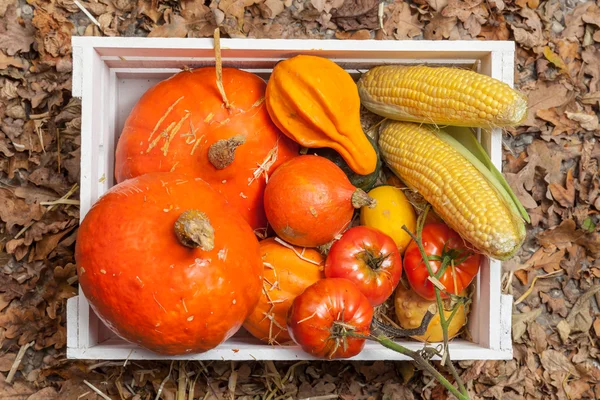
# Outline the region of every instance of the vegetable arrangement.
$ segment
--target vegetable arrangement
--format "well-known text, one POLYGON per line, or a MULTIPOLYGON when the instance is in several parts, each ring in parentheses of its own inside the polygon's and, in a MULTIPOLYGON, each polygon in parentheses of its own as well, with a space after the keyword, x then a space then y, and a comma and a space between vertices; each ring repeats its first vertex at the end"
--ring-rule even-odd
POLYGON ((158 353, 176 355, 213 349, 243 327, 259 340, 274 346, 294 343, 317 358, 348 358, 360 353, 368 339, 410 356, 460 399, 468 398, 449 360, 448 342, 467 326, 471 287, 485 257, 505 260, 522 246, 529 217, 468 127, 515 126, 526 117, 526 99, 507 85, 478 73, 456 68, 376 66, 357 80, 334 62, 318 56, 298 55, 277 63, 268 82, 251 73, 221 66, 217 35, 217 66, 185 70, 149 89, 132 110, 116 148, 115 186, 99 199, 82 221, 76 251, 81 288, 99 316, 118 336, 158 353), (390 339, 406 336, 427 343, 444 341, 442 351, 429 347, 430 355, 440 355, 460 385, 456 389, 423 358, 390 339), (366 133, 361 126, 360 105, 385 119, 366 133), (422 196, 423 204, 412 203, 410 193, 422 196))

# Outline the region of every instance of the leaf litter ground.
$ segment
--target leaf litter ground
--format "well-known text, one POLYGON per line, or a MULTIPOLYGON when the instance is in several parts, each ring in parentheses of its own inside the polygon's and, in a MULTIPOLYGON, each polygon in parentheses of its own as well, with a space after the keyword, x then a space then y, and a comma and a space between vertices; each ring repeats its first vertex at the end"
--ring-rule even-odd
POLYGON ((513 325, 514 357, 511 361, 459 362, 460 372, 474 399, 600 399, 600 178, 598 167, 600 152, 598 115, 600 99, 600 4, 594 1, 484 0, 382 0, 185 0, 181 1, 137 0, 0 0, 0 226, 2 271, 0 277, 0 399, 183 399, 181 387, 193 398, 448 399, 447 392, 428 375, 415 370, 410 362, 126 362, 86 362, 65 360, 65 299, 77 294, 73 252, 77 232, 81 105, 70 93, 72 64, 70 43, 71 35, 209 37, 219 25, 222 36, 268 38, 318 38, 396 40, 442 39, 457 40, 513 40, 517 41, 516 87, 529 96, 529 118, 521 127, 507 130, 504 139, 504 173, 532 217, 525 245, 514 259, 504 264, 502 290, 514 296, 513 325))

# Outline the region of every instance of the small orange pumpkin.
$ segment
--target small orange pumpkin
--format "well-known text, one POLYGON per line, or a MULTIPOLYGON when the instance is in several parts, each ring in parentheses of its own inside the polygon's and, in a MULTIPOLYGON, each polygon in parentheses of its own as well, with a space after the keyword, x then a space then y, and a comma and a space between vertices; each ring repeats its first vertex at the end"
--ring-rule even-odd
POLYGON ((223 86, 231 107, 226 107, 217 86, 215 67, 205 67, 189 71, 183 71, 149 89, 136 104, 126 121, 116 149, 115 177, 118 182, 150 172, 172 171, 202 178, 226 197, 228 201, 254 229, 266 228, 266 218, 263 207, 263 194, 266 183, 265 177, 279 165, 298 154, 299 146, 280 132, 272 122, 264 104, 266 88, 266 82, 255 74, 232 68, 223 68, 223 86))
POLYGON ((113 187, 93 205, 83 220, 79 229, 75 252, 80 286, 95 312, 115 333, 125 339, 157 353, 172 355, 202 352, 214 348, 238 331, 259 300, 263 279, 263 270, 258 241, 252 229, 221 195, 199 178, 194 179, 181 174, 160 172, 147 174, 127 180, 113 187))
POLYGON ((279 237, 291 244, 304 247, 318 247, 331 241, 339 234, 349 227, 355 209, 365 206, 375 206, 376 202, 363 191, 352 185, 344 172, 331 161, 323 157, 312 155, 303 155, 290 160, 278 167, 269 179, 265 192, 265 210, 270 225, 279 237))
POLYGON ((287 312, 296 296, 303 292, 306 288, 324 277, 322 266, 324 261, 323 256, 317 251, 313 249, 305 249, 297 247, 287 247, 279 243, 273 238, 268 238, 260 242, 260 247, 264 268, 263 292, 258 304, 244 323, 244 328, 257 338, 270 344, 281 344, 291 340, 286 327, 287 312))

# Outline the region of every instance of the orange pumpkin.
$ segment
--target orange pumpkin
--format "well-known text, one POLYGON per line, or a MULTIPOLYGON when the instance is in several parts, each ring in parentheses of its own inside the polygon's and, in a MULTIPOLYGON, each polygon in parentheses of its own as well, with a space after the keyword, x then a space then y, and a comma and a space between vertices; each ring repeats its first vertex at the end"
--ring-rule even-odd
POLYGON ((270 119, 264 103, 266 88, 265 80, 254 74, 232 68, 223 68, 223 80, 224 90, 231 106, 227 109, 216 85, 216 71, 214 67, 206 67, 190 71, 183 71, 149 89, 136 104, 125 123, 116 151, 115 177, 118 182, 150 172, 167 171, 179 172, 195 177, 200 177, 225 196, 231 205, 240 212, 253 229, 265 228, 267 224, 263 206, 263 196, 266 176, 282 163, 298 154, 299 146, 280 132, 270 119))
POLYGON ((268 238, 260 242, 260 246, 264 269, 263 293, 256 307, 244 323, 244 328, 257 338, 270 344, 280 344, 292 340, 287 331, 286 323, 287 313, 295 297, 302 293, 306 288, 320 279, 324 278, 322 267, 324 260, 323 256, 317 251, 313 249, 304 249, 297 247, 289 248, 279 243, 273 238, 268 238))
POLYGON ((265 209, 269 223, 278 236, 289 243, 305 247, 316 247, 328 243, 349 226, 355 209, 364 206, 374 206, 376 202, 362 190, 352 185, 344 172, 331 161, 323 157, 311 155, 303 155, 288 161, 276 169, 269 179, 265 192, 265 209))
POLYGON ((118 336, 158 353, 172 355, 201 352, 214 348, 237 332, 259 300, 263 279, 263 268, 258 241, 252 229, 221 195, 199 178, 193 179, 181 174, 160 172, 146 174, 123 182, 113 187, 95 203, 86 215, 80 226, 75 251, 80 286, 95 312, 118 336))

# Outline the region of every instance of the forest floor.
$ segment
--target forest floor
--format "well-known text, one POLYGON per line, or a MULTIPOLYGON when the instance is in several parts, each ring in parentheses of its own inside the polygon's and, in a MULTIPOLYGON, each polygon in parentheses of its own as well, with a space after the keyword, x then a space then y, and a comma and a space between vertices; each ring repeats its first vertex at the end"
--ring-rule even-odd
POLYGON ((383 1, 381 30, 378 0, 174 0, 82 0, 78 2, 97 19, 97 24, 87 17, 73 0, 0 0, 0 242, 0 399, 142 399, 176 399, 179 376, 195 381, 194 398, 345 399, 447 399, 449 395, 431 376, 416 370, 411 362, 142 362, 87 362, 66 360, 65 300, 77 294, 77 280, 73 254, 79 219, 78 206, 58 199, 79 199, 81 102, 71 96, 71 37, 75 35, 209 37, 219 25, 222 37, 323 38, 379 40, 516 40, 515 87, 529 97, 529 117, 522 126, 504 132, 504 174, 532 217, 525 245, 514 259, 504 263, 502 290, 514 296, 513 325, 514 358, 509 361, 482 361, 457 363, 473 399, 599 399, 600 395, 600 232, 599 122, 600 88, 600 2, 567 0, 443 0, 383 1))

